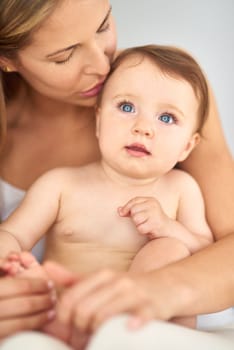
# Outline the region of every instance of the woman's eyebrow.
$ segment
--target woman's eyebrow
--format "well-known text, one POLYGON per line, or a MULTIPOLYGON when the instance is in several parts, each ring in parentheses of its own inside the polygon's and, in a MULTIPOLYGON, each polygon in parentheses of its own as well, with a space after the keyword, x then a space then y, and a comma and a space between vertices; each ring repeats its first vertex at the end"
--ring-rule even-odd
MULTIPOLYGON (((75 44, 62 49, 60 49, 54 52, 47 55, 46 54, 46 58, 49 58, 56 55, 61 53, 64 52, 68 51, 78 46, 80 44, 78 43, 75 44)), ((102 27, 107 20, 110 15, 110 14, 112 10, 112 6, 111 5, 104 19, 98 28, 97 31, 101 30, 102 27)))

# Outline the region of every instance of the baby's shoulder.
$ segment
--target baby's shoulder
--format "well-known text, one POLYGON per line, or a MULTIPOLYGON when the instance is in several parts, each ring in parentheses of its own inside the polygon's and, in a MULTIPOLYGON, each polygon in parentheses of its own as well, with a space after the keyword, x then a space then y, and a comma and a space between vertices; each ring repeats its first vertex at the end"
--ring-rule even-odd
POLYGON ((75 167, 59 167, 50 170, 44 173, 40 178, 44 180, 45 181, 49 181, 56 182, 63 181, 69 179, 74 176, 74 175, 77 171, 75 167))
POLYGON ((79 167, 61 167, 55 168, 46 172, 42 175, 40 176, 36 182, 49 184, 54 187, 59 185, 59 186, 63 185, 69 186, 73 184, 74 184, 74 182, 78 183, 82 181, 87 176, 89 172, 86 168, 86 166, 83 166, 79 167))
POLYGON ((199 188, 199 186, 197 182, 194 178, 193 176, 182 170, 178 169, 173 169, 165 175, 165 182, 172 185, 174 187, 181 191, 194 188, 194 189, 199 188))

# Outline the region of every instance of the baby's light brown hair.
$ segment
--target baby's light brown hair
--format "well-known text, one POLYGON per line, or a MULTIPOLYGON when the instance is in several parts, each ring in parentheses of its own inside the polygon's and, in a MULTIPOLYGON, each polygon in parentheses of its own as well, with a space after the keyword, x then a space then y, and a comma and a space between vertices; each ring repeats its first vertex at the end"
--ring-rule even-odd
MULTIPOLYGON (((209 92, 205 76, 200 66, 192 56, 186 52, 178 48, 172 46, 156 45, 147 45, 143 46, 139 46, 126 49, 119 54, 113 63, 109 74, 109 78, 115 70, 128 58, 132 56, 136 56, 140 58, 139 64, 147 56, 161 71, 164 74, 178 79, 182 79, 190 84, 194 92, 199 104, 198 109, 198 122, 196 131, 201 132, 203 126, 207 118, 209 109, 209 92)), ((102 98, 100 95, 98 105, 102 98)), ((138 60, 136 64, 138 64, 138 60)))

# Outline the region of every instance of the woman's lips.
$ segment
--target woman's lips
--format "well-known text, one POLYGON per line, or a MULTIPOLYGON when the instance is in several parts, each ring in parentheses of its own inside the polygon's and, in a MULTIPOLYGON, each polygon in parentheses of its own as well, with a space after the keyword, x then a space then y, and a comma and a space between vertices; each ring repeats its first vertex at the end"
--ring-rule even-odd
POLYGON ((104 81, 101 82, 92 88, 83 92, 80 93, 81 96, 86 97, 93 97, 98 95, 102 88, 104 83, 104 81))
POLYGON ((151 154, 152 153, 148 151, 144 145, 136 143, 129 145, 125 147, 125 148, 130 155, 137 157, 141 157, 150 156, 151 154))

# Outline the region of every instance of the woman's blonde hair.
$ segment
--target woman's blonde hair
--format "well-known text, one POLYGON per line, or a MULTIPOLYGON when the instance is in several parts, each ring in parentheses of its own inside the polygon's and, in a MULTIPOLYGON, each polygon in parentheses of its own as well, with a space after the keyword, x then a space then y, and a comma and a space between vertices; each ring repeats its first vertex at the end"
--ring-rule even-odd
MULTIPOLYGON (((16 58, 19 50, 30 44, 33 32, 40 27, 43 22, 58 4, 59 0, 0 0, 0 61, 5 59, 3 58, 12 59, 16 58)), ((1 65, 0 78, 0 144, 2 145, 4 141, 7 127, 6 110, 6 102, 7 94, 12 93, 11 89, 8 85, 8 79, 12 74, 4 73, 4 67, 1 65)))

